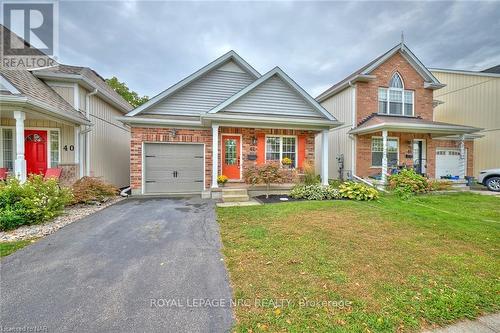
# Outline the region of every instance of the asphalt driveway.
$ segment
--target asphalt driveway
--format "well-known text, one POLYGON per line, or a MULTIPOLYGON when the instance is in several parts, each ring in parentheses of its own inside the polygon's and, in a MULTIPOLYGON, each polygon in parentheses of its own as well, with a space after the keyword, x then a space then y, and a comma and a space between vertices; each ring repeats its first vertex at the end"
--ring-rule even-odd
POLYGON ((4 329, 16 327, 45 327, 48 332, 74 331, 79 332, 224 332, 230 329, 233 319, 229 304, 231 293, 228 278, 220 252, 220 243, 213 202, 197 198, 187 199, 128 199, 72 224, 45 238, 5 258, 0 261, 1 286, 0 324, 4 329))

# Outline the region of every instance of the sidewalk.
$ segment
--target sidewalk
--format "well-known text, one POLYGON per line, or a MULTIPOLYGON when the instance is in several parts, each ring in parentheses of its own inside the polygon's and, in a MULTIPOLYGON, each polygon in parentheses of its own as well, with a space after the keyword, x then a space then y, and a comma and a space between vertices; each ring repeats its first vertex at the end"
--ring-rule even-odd
POLYGON ((481 317, 474 321, 467 320, 446 327, 433 330, 427 330, 422 333, 500 333, 500 313, 496 313, 498 314, 494 314, 481 317))

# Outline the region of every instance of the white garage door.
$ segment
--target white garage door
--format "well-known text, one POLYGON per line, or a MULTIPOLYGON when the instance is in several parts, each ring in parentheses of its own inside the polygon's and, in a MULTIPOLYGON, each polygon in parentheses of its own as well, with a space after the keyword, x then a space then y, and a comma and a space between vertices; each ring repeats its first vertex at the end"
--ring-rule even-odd
MULTIPOLYGON (((458 149, 436 148, 436 178, 438 179, 442 176, 449 176, 447 175, 455 176, 459 176, 461 179, 465 176, 460 166, 460 150, 458 149)), ((467 159, 467 152, 465 155, 465 162, 467 159)))
POLYGON ((151 143, 144 143, 144 193, 149 194, 172 193, 198 193, 204 190, 204 146, 200 144, 151 143))

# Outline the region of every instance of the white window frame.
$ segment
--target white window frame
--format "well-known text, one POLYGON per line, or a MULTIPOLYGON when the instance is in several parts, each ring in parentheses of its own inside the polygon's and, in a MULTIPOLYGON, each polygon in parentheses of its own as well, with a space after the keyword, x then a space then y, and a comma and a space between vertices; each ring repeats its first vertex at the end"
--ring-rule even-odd
POLYGON ((402 83, 403 88, 398 88, 387 86, 389 87, 379 87, 377 93, 377 102, 378 114, 387 115, 399 116, 414 117, 415 102, 414 104, 415 96, 415 92, 412 90, 405 90, 404 82, 401 76, 397 71, 391 76, 390 82, 394 76, 394 75, 398 76, 402 83), (390 91, 396 91, 401 92, 402 96, 402 115, 396 114, 390 114, 390 91), (387 113, 380 112, 379 104, 380 102, 379 97, 380 93, 380 89, 385 89, 386 101, 385 100, 387 113), (412 95, 412 106, 411 115, 407 115, 405 111, 406 111, 405 100, 405 93, 409 91, 412 95))
MULTIPOLYGON (((283 142, 282 138, 291 137, 295 138, 295 152, 296 156, 295 159, 294 168, 297 168, 298 162, 298 136, 294 135, 278 135, 266 134, 265 137, 265 153, 264 151, 265 157, 265 162, 267 162, 267 141, 268 137, 279 137, 280 139, 280 153, 279 151, 280 156, 279 163, 281 167, 281 162, 283 158, 283 142)), ((274 162, 276 161, 274 160, 270 160, 274 162)))
MULTIPOLYGON (((373 145, 372 143, 373 139, 382 139, 383 141, 383 137, 381 136, 372 136, 370 140, 370 164, 371 164, 370 168, 382 168, 381 164, 380 166, 373 165, 373 156, 372 158, 373 150, 373 145)), ((400 146, 399 137, 389 137, 388 135, 387 139, 388 141, 391 140, 396 140, 397 142, 397 165, 399 165, 400 161, 400 146)))

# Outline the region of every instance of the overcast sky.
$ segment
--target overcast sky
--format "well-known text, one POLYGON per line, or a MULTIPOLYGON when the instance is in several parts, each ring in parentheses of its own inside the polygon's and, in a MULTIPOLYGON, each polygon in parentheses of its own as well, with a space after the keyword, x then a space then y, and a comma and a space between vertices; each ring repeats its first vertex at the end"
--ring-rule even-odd
POLYGON ((60 60, 64 63, 91 67, 105 77, 116 76, 134 90, 142 94, 153 96, 230 50, 234 50, 262 74, 276 66, 280 67, 306 90, 314 96, 400 42, 401 31, 404 31, 406 44, 427 67, 479 70, 500 64, 500 2, 254 2, 133 2, 115 1, 77 2, 61 1, 59 9, 60 39, 60 60))

